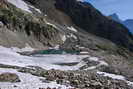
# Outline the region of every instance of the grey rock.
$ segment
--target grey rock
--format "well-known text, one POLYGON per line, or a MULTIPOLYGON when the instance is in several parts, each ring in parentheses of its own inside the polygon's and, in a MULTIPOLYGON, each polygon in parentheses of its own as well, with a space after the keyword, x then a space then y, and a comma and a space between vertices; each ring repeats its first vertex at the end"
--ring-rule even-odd
POLYGON ((18 75, 13 73, 4 73, 0 74, 0 82, 20 82, 22 80, 20 80, 18 75))

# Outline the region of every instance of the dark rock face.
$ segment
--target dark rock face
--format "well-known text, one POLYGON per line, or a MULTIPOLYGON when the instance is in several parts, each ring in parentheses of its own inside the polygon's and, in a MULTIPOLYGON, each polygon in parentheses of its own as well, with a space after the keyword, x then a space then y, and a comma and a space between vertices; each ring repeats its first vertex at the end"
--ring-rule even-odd
POLYGON ((64 12, 71 17, 72 21, 79 27, 83 28, 86 31, 90 33, 92 33, 98 36, 100 36, 110 40, 117 44, 128 48, 132 50, 132 47, 129 46, 133 44, 128 41, 132 39, 131 33, 127 30, 127 28, 123 26, 123 25, 116 22, 112 20, 107 18, 104 16, 92 6, 88 3, 83 2, 82 4, 82 2, 78 2, 75 0, 56 0, 56 8, 64 12))
POLYGON ((117 22, 121 23, 122 24, 128 28, 131 33, 133 33, 133 19, 129 19, 122 21, 116 13, 113 14, 108 17, 116 21, 117 22))

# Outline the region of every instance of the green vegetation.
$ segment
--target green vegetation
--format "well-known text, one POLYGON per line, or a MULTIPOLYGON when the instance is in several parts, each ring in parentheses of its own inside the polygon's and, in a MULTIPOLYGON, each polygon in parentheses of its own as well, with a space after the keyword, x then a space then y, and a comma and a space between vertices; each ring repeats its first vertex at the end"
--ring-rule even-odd
POLYGON ((33 36, 39 41, 45 45, 49 45, 61 43, 61 41, 60 41, 57 29, 50 25, 46 24, 44 20, 43 21, 44 17, 42 16, 43 17, 34 16, 34 15, 21 10, 21 9, 16 8, 12 5, 8 5, 7 8, 0 8, 0 21, 2 21, 9 29, 13 31, 17 31, 26 33, 27 36, 31 36, 31 35, 33 36), (56 39, 57 37, 58 35, 58 39, 56 39))

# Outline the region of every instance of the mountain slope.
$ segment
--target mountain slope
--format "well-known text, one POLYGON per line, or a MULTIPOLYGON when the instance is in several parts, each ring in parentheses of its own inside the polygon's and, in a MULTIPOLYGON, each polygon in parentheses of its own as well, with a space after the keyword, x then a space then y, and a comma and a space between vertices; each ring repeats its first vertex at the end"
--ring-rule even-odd
POLYGON ((133 64, 133 57, 132 50, 133 38, 129 31, 123 25, 116 22, 109 18, 104 16, 91 5, 89 3, 81 2, 78 0, 2 0, 5 2, 0 2, 0 65, 0 73, 0 88, 9 89, 19 88, 26 89, 26 88, 31 89, 41 89, 49 87, 51 88, 70 89, 108 89, 132 89, 133 85, 133 70, 131 70, 133 67, 132 62, 133 64), (5 72, 14 73, 20 81, 13 83, 12 82, 7 84, 7 82, 10 78, 13 79, 10 75, 8 80, 5 72), (31 80, 27 80, 28 77, 31 80), (1 81, 5 81, 4 84, 1 81))
POLYGON ((63 42, 61 38, 63 36, 59 35, 57 29, 53 26, 49 24, 45 21, 43 20, 41 16, 39 17, 36 16, 27 12, 22 12, 21 9, 18 9, 10 4, 7 4, 6 7, 1 7, 0 10, 0 20, 5 26, 1 28, 6 30, 3 30, 3 32, 5 34, 1 34, 1 40, 4 40, 8 42, 9 43, 3 44, 2 42, 0 43, 8 47, 13 46, 24 47, 26 43, 36 47, 39 45, 41 47, 43 47, 43 45, 53 45, 52 41, 56 44, 63 42), (2 35, 7 35, 7 37, 3 37, 2 35), (7 30, 8 32, 4 31, 7 30), (8 38, 9 42, 7 40, 8 38), (39 30, 36 30, 37 29, 39 30), (62 42, 59 42, 60 41, 62 42), (12 43, 13 42, 15 43, 12 43))
POLYGON ((127 28, 120 24, 104 16, 91 5, 89 3, 81 2, 76 2, 76 0, 47 0, 47 2, 44 0, 38 0, 37 2, 33 0, 27 0, 30 2, 45 13, 46 14, 47 14, 50 19, 53 20, 58 23, 61 24, 68 26, 75 26, 75 25, 81 28, 85 31, 110 40, 118 45, 120 45, 130 49, 131 51, 132 49, 132 38, 131 34, 127 29, 127 28), (117 35, 118 33, 119 35, 119 36, 117 35), (56 18, 59 17, 61 18, 56 18))
POLYGON ((117 54, 130 59, 132 58, 132 47, 133 39, 132 41, 132 36, 126 28, 122 25, 104 16, 92 6, 88 3, 81 2, 73 0, 46 0, 48 1, 42 0, 29 0, 24 3, 26 4, 27 2, 27 6, 31 6, 29 7, 30 12, 25 11, 25 9, 17 7, 16 9, 14 2, 12 6, 12 4, 8 2, 4 4, 3 5, 0 9, 1 14, 0 15, 0 20, 3 25, 5 25, 0 28, 3 29, 7 29, 5 30, 0 30, 2 31, 0 44, 5 46, 8 47, 13 47, 13 46, 22 48, 26 46, 27 44, 30 46, 34 48, 40 49, 44 49, 47 47, 54 47, 58 45, 61 49, 70 50, 81 50, 80 47, 84 47, 84 49, 83 50, 100 52, 103 51, 103 50, 113 54, 117 54), (30 7, 33 7, 32 10, 30 7))

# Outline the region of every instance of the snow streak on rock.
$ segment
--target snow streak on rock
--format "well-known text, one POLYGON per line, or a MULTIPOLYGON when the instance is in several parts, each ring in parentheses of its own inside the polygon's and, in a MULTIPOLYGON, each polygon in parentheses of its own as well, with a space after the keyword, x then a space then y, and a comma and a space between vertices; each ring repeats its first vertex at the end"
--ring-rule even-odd
POLYGON ((120 75, 113 74, 109 73, 103 72, 98 71, 97 74, 102 75, 106 77, 109 77, 113 79, 121 80, 125 81, 128 85, 133 86, 133 82, 126 80, 126 78, 124 76, 120 75))
POLYGON ((7 1, 19 8, 28 12, 32 13, 29 8, 27 4, 22 0, 9 0, 7 1))
POLYGON ((41 13, 41 11, 33 6, 29 5, 22 0, 7 0, 8 2, 16 6, 16 7, 21 9, 30 13, 31 13, 33 12, 29 9, 31 8, 35 9, 37 12, 41 13))
POLYGON ((67 29, 72 30, 70 31, 78 32, 77 29, 75 29, 72 25, 71 27, 67 27, 67 29))

